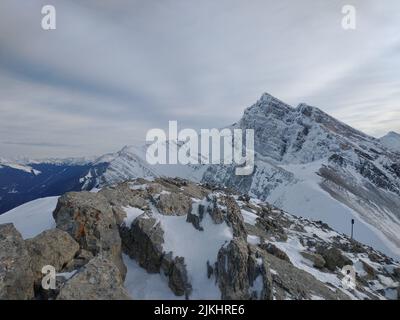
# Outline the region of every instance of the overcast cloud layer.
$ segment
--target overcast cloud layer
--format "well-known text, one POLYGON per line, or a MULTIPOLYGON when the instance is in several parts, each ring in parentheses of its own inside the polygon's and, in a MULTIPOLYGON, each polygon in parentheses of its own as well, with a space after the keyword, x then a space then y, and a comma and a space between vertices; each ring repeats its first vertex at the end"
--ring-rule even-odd
POLYGON ((0 5, 0 157, 29 156, 33 157, 94 155, 117 150, 124 145, 143 141, 147 130, 156 127, 166 128, 169 120, 178 120, 181 127, 204 128, 221 127, 237 121, 245 108, 254 103, 265 91, 295 106, 302 101, 317 106, 330 114, 367 133, 379 137, 389 131, 400 131, 400 2, 396 0, 355 0, 351 1, 331 0, 270 0, 215 0, 67 1, 1 0, 0 5), (41 30, 41 7, 52 3, 57 9, 57 31, 41 30), (343 4, 353 4, 357 9, 357 30, 345 31, 341 26, 343 4))

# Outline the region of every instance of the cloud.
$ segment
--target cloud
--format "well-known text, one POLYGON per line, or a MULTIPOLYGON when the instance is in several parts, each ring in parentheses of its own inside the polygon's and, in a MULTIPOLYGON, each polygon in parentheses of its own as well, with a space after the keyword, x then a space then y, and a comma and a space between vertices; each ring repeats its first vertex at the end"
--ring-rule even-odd
POLYGON ((20 142, 16 144, 0 143, 1 156, 76 156, 106 153, 143 140, 148 129, 156 127, 166 128, 169 120, 177 120, 182 127, 221 127, 237 121, 244 110, 266 91, 291 104, 307 102, 370 134, 381 135, 390 130, 399 131, 399 63, 400 38, 398 32, 400 17, 400 3, 396 0, 381 2, 370 0, 352 0, 357 10, 358 25, 356 31, 344 31, 341 27, 341 8, 347 1, 288 0, 278 1, 256 0, 249 2, 239 0, 169 1, 52 1, 57 11, 57 31, 43 31, 40 27, 42 1, 2 0, 0 6, 0 141, 20 142))

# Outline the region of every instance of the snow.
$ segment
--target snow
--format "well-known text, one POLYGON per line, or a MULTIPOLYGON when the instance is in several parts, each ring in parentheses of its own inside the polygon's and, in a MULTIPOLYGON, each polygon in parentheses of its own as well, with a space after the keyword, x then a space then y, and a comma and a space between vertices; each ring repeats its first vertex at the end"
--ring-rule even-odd
POLYGON ((317 161, 313 163, 305 165, 286 165, 281 167, 294 173, 298 179, 294 183, 276 188, 268 197, 268 201, 280 208, 292 214, 317 221, 321 220, 337 231, 349 235, 351 230, 351 219, 355 219, 354 232, 355 239, 376 249, 392 257, 400 259, 400 248, 394 246, 392 242, 385 237, 381 231, 365 221, 353 210, 332 197, 320 187, 321 178, 316 173, 324 162, 322 161, 317 161))
POLYGON ((54 228, 56 227, 52 214, 57 205, 58 195, 53 197, 41 198, 24 204, 5 213, 0 216, 0 224, 9 223, 13 223, 16 228, 21 234, 24 239, 26 239, 34 237, 43 231, 54 228))
POLYGON ((179 297, 175 296, 168 286, 168 281, 166 277, 159 273, 155 274, 150 274, 144 269, 139 266, 136 261, 131 259, 127 255, 123 254, 123 260, 127 268, 127 272, 125 281, 124 285, 130 295, 133 299, 144 300, 152 300, 156 299, 161 300, 171 300, 184 299, 184 297, 179 297))
POLYGON ((222 246, 233 238, 232 231, 225 223, 219 224, 214 224, 210 216, 208 214, 203 217, 202 226, 205 231, 199 231, 193 227, 191 223, 186 222, 186 216, 168 216, 158 215, 159 220, 164 231, 164 241, 163 248, 165 252, 173 252, 174 256, 179 256, 184 257, 189 279, 193 289, 190 299, 220 299, 220 291, 216 284, 214 279, 208 279, 206 265, 208 260, 212 266, 216 261, 218 252, 222 246))
POLYGON ((131 226, 132 222, 139 216, 144 213, 144 211, 138 208, 132 207, 125 207, 123 209, 127 215, 127 216, 124 220, 125 225, 127 226, 131 226))
POLYGON ((392 151, 400 152, 400 134, 399 134, 395 132, 389 132, 388 134, 381 138, 380 139, 381 143, 389 149, 394 150, 392 151))
POLYGON ((16 163, 10 162, 3 160, 1 161, 1 165, 7 167, 22 171, 36 175, 42 174, 41 173, 41 171, 33 169, 33 168, 27 165, 24 165, 16 163))
POLYGON ((242 209, 241 212, 244 219, 245 223, 247 223, 254 226, 258 217, 255 213, 245 210, 242 209))

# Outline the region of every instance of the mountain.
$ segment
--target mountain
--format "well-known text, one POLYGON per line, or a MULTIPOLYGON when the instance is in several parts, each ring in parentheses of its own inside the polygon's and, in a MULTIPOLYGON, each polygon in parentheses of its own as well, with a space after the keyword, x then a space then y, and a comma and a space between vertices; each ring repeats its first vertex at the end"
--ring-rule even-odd
POLYGON ((94 192, 71 192, 62 196, 35 200, 0 216, 0 255, 7 257, 0 262, 0 299, 55 299, 59 300, 80 299, 98 300, 111 299, 163 299, 284 300, 336 300, 399 299, 400 263, 375 250, 331 229, 327 224, 293 216, 265 202, 227 190, 175 178, 157 178, 152 180, 138 179, 103 188, 94 192), (57 273, 55 288, 45 291, 40 285, 43 263, 53 266, 57 273), (3 260, 7 267, 1 268, 3 260))
POLYGON ((5 212, 19 205, 38 198, 59 195, 69 191, 78 191, 94 188, 87 180, 88 172, 102 172, 103 164, 99 163, 93 164, 90 162, 86 162, 81 159, 63 159, 35 160, 25 160, 13 161, 2 159, 0 161, 0 214, 5 212))
MULTIPOLYGON (((341 122, 315 107, 304 104, 293 107, 268 94, 264 94, 257 102, 246 110, 240 121, 227 128, 236 129, 255 129, 255 170, 251 176, 235 176, 235 166, 209 165, 149 165, 146 160, 146 146, 128 146, 115 153, 111 153, 90 161, 74 175, 66 180, 72 182, 68 188, 87 190, 98 188, 141 177, 153 178, 163 176, 187 178, 193 181, 223 186, 268 202, 293 214, 311 219, 324 221, 339 232, 350 234, 351 220, 355 219, 354 236, 357 240, 370 245, 393 257, 400 258, 400 154, 389 148, 382 140, 367 135, 341 122)), ((32 164, 25 163, 34 169, 43 172, 44 170, 32 164)), ((59 195, 63 192, 53 192, 47 195, 59 195)))
POLYGON ((397 133, 392 131, 393 132, 390 132, 386 135, 384 137, 380 138, 381 143, 388 148, 394 151, 399 152, 400 152, 400 134, 397 133))

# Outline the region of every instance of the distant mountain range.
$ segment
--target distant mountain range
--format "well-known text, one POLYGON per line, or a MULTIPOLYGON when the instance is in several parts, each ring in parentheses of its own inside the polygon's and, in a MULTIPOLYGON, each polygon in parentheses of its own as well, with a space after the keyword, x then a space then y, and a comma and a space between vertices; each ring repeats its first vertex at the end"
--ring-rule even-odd
POLYGON ((255 170, 251 176, 235 176, 234 166, 212 165, 149 165, 145 158, 146 146, 136 147, 126 147, 116 153, 107 154, 96 159, 29 161, 12 162, 0 160, 0 214, 23 203, 37 198, 62 194, 72 190, 89 190, 141 177, 156 177, 163 176, 178 177, 227 187, 271 203, 293 214, 326 222, 339 232, 349 233, 351 219, 355 219, 355 238, 393 256, 400 257, 400 135, 392 132, 380 139, 373 138, 337 120, 317 108, 304 104, 294 108, 268 94, 264 94, 254 105, 245 110, 243 117, 229 128, 255 129, 255 170))

